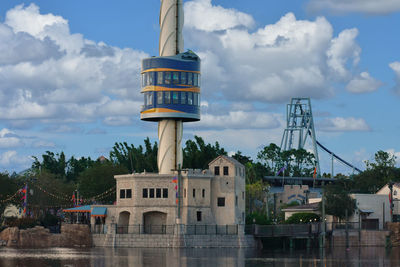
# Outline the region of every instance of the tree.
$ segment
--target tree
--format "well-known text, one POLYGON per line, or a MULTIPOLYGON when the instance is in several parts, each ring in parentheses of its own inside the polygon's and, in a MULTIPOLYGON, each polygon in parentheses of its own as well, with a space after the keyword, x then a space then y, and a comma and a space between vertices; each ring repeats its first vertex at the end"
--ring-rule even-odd
POLYGON ((195 136, 195 141, 191 140, 190 139, 186 141, 185 147, 183 150, 183 168, 202 169, 208 169, 208 163, 212 160, 221 155, 227 155, 227 153, 224 149, 220 147, 217 141, 214 145, 210 144, 206 144, 201 137, 195 136))
POLYGON ((301 213, 296 213, 290 216, 285 222, 285 224, 303 224, 313 222, 319 222, 320 220, 320 216, 314 213, 300 212, 301 213))
POLYGON ((356 190, 361 193, 375 193, 386 184, 390 181, 394 182, 399 181, 400 177, 400 169, 395 167, 395 161, 396 157, 387 152, 381 151, 381 150, 375 153, 375 162, 366 161, 366 170, 357 175, 353 177, 355 183, 354 185, 356 190))
POLYGON ((325 186, 324 191, 325 203, 325 207, 326 213, 334 216, 342 220, 345 218, 345 215, 346 209, 349 217, 353 214, 356 208, 356 200, 350 197, 349 193, 354 184, 351 180, 343 179, 338 179, 334 184, 330 184, 325 186))
POLYGON ((78 181, 78 187, 80 194, 83 198, 91 203, 92 202, 113 203, 116 198, 115 191, 95 199, 94 197, 99 195, 114 187, 116 184, 114 177, 114 175, 124 174, 128 173, 128 169, 122 165, 114 165, 110 162, 96 162, 93 166, 87 169, 80 174, 78 181))
POLYGON ((115 143, 113 149, 110 153, 110 160, 115 164, 124 166, 130 173, 137 172, 142 172, 145 170, 151 172, 158 172, 157 162, 157 158, 158 146, 156 142, 152 145, 148 136, 144 141, 145 146, 144 147, 140 145, 136 148, 133 144, 129 145, 125 142, 121 143, 115 143))

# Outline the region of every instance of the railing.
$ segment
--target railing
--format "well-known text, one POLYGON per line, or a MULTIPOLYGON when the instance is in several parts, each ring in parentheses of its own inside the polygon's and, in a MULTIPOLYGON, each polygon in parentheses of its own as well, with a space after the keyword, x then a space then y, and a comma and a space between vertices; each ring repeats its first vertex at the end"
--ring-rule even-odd
POLYGON ((238 235, 238 225, 179 225, 181 226, 174 225, 116 225, 116 234, 175 234, 178 228, 176 227, 181 227, 181 233, 189 235, 238 235))
POLYGON ((321 227, 320 223, 311 223, 307 224, 293 224, 271 225, 246 225, 245 230, 245 234, 251 234, 256 236, 265 237, 274 237, 297 236, 306 236, 319 234, 321 231, 321 227))

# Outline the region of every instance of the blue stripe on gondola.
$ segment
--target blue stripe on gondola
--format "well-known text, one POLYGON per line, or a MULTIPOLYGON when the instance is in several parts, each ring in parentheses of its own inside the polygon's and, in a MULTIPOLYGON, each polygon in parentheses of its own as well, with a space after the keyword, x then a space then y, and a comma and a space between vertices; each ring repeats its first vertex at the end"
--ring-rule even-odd
POLYGON ((192 105, 176 104, 154 104, 152 105, 147 105, 143 107, 142 112, 150 109, 157 108, 165 108, 177 111, 188 113, 199 114, 200 110, 200 108, 201 107, 192 105))
POLYGON ((142 71, 144 71, 148 69, 159 68, 168 68, 180 70, 195 71, 200 71, 200 61, 185 60, 172 58, 170 57, 154 57, 152 58, 147 58, 142 60, 142 71))

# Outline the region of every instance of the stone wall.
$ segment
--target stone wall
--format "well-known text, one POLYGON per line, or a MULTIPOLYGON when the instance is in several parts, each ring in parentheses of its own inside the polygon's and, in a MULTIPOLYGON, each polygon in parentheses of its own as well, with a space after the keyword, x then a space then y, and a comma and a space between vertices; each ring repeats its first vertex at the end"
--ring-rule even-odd
POLYGON ((61 227, 61 234, 51 234, 48 229, 40 226, 24 230, 21 230, 16 227, 7 228, 0 233, 0 244, 10 247, 23 248, 37 248, 60 247, 92 247, 92 242, 90 232, 88 225, 70 224, 63 224, 61 227))
MULTIPOLYGON (((390 235, 389 231, 362 230, 360 231, 349 231, 349 247, 358 247, 379 246, 383 247, 387 245, 386 242, 386 238, 390 235)), ((335 230, 327 243, 332 247, 346 247, 346 234, 344 230, 335 230)))
POLYGON ((215 247, 222 248, 233 248, 256 247, 257 245, 256 241, 253 236, 233 235, 186 235, 182 236, 174 235, 158 235, 154 234, 148 235, 126 234, 118 234, 114 235, 108 234, 93 234, 93 246, 100 247, 120 247, 143 248, 169 248, 211 248, 215 247))

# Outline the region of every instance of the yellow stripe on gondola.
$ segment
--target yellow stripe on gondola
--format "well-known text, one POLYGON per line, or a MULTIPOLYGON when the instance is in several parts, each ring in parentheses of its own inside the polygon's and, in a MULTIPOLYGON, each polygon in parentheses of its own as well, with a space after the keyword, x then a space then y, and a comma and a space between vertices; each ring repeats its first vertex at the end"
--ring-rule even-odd
POLYGON ((149 72, 158 72, 163 71, 180 72, 189 72, 196 73, 200 74, 200 71, 183 70, 178 69, 164 68, 151 68, 153 69, 148 69, 141 72, 141 74, 149 72))
POLYGON ((185 112, 170 109, 166 108, 154 108, 144 111, 140 112, 145 114, 148 113, 183 113, 185 112))
MULTIPOLYGON (((199 87, 183 88, 171 88, 159 86, 147 86, 143 88, 141 92, 158 91, 174 91, 191 92, 200 93, 200 89, 199 87)), ((184 85, 179 85, 182 86, 184 85)))

